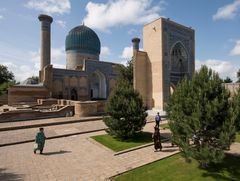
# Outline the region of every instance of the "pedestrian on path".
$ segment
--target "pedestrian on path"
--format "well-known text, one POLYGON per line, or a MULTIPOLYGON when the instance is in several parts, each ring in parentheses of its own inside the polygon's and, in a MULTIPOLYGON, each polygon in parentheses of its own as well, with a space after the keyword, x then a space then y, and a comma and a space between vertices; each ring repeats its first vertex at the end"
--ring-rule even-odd
POLYGON ((40 154, 42 154, 44 147, 46 137, 44 133, 44 128, 39 128, 39 131, 36 135, 35 142, 37 146, 36 147, 35 149, 34 147, 34 154, 36 154, 36 151, 39 150, 40 150, 40 154))
POLYGON ((161 120, 161 115, 160 117, 159 112, 157 112, 157 116, 156 114, 155 119, 156 125, 159 129, 159 125, 161 120))
POLYGON ((155 126, 154 128, 154 132, 152 136, 154 143, 155 152, 156 151, 158 151, 158 148, 161 152, 162 148, 161 141, 159 127, 155 126))

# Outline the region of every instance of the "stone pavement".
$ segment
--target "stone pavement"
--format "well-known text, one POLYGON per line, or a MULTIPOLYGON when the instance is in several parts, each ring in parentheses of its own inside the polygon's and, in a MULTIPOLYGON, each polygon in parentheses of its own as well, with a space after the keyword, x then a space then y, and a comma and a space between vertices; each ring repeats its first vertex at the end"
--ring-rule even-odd
POLYGON ((66 117, 54 118, 42 119, 32 120, 20 121, 4 122, 0 122, 0 131, 6 129, 10 130, 11 128, 32 127, 46 126, 63 124, 67 124, 80 122, 97 120, 101 120, 102 118, 102 116, 93 116, 89 117, 80 117, 82 118, 74 117, 66 117))
MULTIPOLYGON (((55 180, 60 181, 64 180, 79 181, 93 181, 108 180, 108 178, 118 174, 169 156, 178 153, 178 147, 171 147, 171 143, 163 143, 163 151, 159 152, 154 152, 153 146, 147 147, 119 155, 114 156, 114 152, 93 140, 90 137, 95 135, 104 134, 104 131, 96 132, 50 140, 47 140, 43 155, 33 154, 33 143, 29 143, 4 147, 0 147, 0 179, 5 181, 12 180, 49 181, 55 180)), ((240 153, 240 144, 234 143, 231 148, 231 153, 240 153)), ((145 126, 144 131, 153 131, 153 127, 155 123, 149 123, 145 126)), ((170 135, 169 130, 161 130, 162 135, 165 136, 170 135)))
MULTIPOLYGON (((45 127, 45 133, 47 137, 54 137, 62 135, 71 134, 76 134, 80 132, 84 132, 102 129, 105 129, 106 127, 102 120, 98 120, 100 121, 92 121, 76 123, 72 124, 68 124, 52 126, 45 127)), ((35 139, 35 135, 38 131, 38 128, 30 128, 28 129, 23 129, 7 131, 0 131, 0 146, 7 144, 13 143, 26 141, 30 141, 35 139)))
MULTIPOLYGON (((114 152, 92 140, 90 136, 106 133, 102 131, 99 132, 91 133, 62 138, 51 140, 46 140, 45 155, 33 154, 33 143, 29 143, 18 145, 2 147, 0 149, 0 180, 32 180, 36 181, 41 180, 42 181, 49 180, 69 180, 73 181, 78 180, 85 181, 105 180, 112 176, 143 165, 176 153, 179 151, 176 147, 171 147, 170 143, 163 143, 163 152, 154 152, 153 146, 144 148, 116 156, 114 156, 114 152)), ((143 131, 152 131, 154 123, 148 123, 143 131)), ((161 130, 167 135, 168 130, 161 130)))

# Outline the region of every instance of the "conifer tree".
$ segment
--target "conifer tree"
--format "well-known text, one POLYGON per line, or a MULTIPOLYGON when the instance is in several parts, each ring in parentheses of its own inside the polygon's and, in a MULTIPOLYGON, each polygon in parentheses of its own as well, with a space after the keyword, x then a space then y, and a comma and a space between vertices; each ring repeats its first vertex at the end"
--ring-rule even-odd
POLYGON ((235 123, 236 129, 239 133, 240 131, 240 87, 237 92, 234 96, 233 98, 234 112, 236 115, 236 119, 235 123))
POLYGON ((222 84, 222 80, 219 78, 218 74, 204 66, 199 70, 201 71, 195 73, 190 81, 185 79, 179 84, 170 99, 167 110, 170 121, 170 126, 173 136, 173 143, 178 145, 183 154, 187 159, 194 158, 199 161, 200 164, 203 168, 212 162, 216 163, 221 161, 224 156, 224 150, 229 149, 230 145, 234 140, 235 134, 235 129, 234 124, 236 116, 229 100, 230 94, 224 87, 222 84))
POLYGON ((116 136, 123 139, 128 138, 132 136, 137 132, 141 131, 143 127, 146 123, 146 119, 145 119, 147 115, 144 109, 143 102, 138 92, 133 88, 132 82, 132 61, 130 61, 125 69, 123 67, 120 71, 121 75, 120 75, 115 88, 109 98, 106 107, 106 111, 108 115, 104 119, 104 123, 108 126, 107 132, 112 135, 116 136))

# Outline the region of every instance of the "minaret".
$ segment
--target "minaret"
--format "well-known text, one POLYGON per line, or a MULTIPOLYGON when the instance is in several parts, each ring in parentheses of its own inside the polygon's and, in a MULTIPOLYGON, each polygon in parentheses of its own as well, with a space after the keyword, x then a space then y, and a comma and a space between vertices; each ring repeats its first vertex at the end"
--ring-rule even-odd
POLYGON ((140 39, 135 37, 135 38, 132 39, 133 46, 133 50, 134 50, 138 51, 139 49, 139 47, 140 39))
POLYGON ((41 47, 40 54, 41 60, 40 67, 40 71, 44 71, 43 70, 46 65, 50 65, 51 55, 51 24, 53 20, 54 19, 50 16, 42 14, 41 13, 38 17, 38 18, 41 23, 41 47))

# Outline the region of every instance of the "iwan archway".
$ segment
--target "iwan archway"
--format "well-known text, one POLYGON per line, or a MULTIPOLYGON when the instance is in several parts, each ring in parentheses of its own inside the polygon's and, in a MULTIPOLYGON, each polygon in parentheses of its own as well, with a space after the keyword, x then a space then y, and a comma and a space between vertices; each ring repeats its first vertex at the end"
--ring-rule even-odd
POLYGON ((105 75, 98 70, 96 71, 90 75, 90 96, 92 100, 102 99, 106 99, 107 98, 107 94, 106 92, 107 88, 106 83, 106 79, 105 75))

